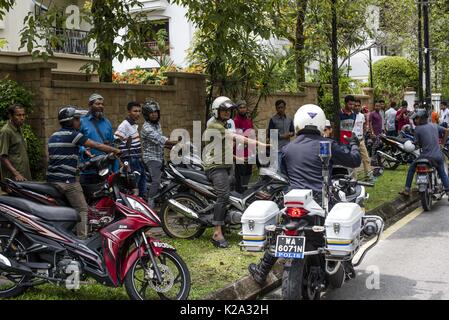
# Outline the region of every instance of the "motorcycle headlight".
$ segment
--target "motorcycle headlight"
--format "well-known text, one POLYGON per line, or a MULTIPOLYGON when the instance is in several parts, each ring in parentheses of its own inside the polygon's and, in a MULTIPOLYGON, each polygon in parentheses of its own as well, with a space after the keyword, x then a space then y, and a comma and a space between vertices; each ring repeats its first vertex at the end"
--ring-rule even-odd
POLYGON ((132 209, 140 212, 147 216, 149 218, 153 220, 160 221, 158 217, 153 214, 144 206, 141 203, 130 197, 127 197, 127 201, 128 201, 132 209))

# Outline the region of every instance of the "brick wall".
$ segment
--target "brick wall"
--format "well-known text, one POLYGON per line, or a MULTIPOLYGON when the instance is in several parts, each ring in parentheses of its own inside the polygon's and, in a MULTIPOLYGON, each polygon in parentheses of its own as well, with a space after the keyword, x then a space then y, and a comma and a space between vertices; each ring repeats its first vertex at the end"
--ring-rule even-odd
MULTIPOLYGON (((57 73, 53 71, 58 67, 54 63, 31 62, 33 63, 10 64, 0 63, 0 80, 6 76, 17 81, 25 87, 33 92, 35 108, 33 114, 28 115, 28 121, 38 136, 45 144, 51 134, 60 127, 56 117, 61 106, 69 104, 76 105, 85 109, 88 107, 88 98, 92 93, 97 92, 105 97, 105 113, 115 128, 125 118, 127 113, 126 106, 129 101, 143 102, 147 99, 156 99, 161 105, 161 123, 165 134, 169 135, 172 130, 178 128, 183 128, 192 132, 192 121, 202 121, 204 127, 205 112, 206 78, 202 75, 182 73, 167 73, 169 84, 164 86, 148 85, 129 85, 92 82, 88 77, 81 75, 57 73)), ((276 113, 274 104, 277 99, 284 99, 287 104, 287 114, 292 117, 300 106, 307 103, 317 103, 317 96, 318 84, 303 84, 305 91, 298 94, 278 93, 261 100, 259 104, 258 115, 255 121, 258 128, 267 128, 270 117, 276 113)))
POLYGON ((293 94, 291 93, 278 93, 271 95, 260 101, 258 109, 257 116, 254 122, 258 128, 267 128, 269 121, 272 116, 276 114, 275 103, 277 100, 282 99, 286 102, 286 113, 289 117, 293 118, 298 108, 305 104, 311 103, 313 104, 317 104, 318 96, 318 89, 319 85, 311 83, 303 83, 302 85, 306 90, 302 93, 293 94))

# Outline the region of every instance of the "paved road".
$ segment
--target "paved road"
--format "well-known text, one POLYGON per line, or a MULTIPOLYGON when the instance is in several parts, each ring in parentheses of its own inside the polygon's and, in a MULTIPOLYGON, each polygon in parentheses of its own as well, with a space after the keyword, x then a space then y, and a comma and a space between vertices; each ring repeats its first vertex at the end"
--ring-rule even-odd
MULTIPOLYGON (((342 288, 326 292, 321 299, 336 300, 364 300, 397 299, 449 299, 449 203, 445 197, 443 200, 436 204, 432 212, 423 212, 419 214, 422 210, 416 211, 385 231, 386 239, 380 241, 378 245, 368 253, 363 263, 356 269, 357 273, 356 279, 346 282, 342 288), (379 270, 379 276, 375 276, 375 270, 379 270), (376 278, 380 280, 376 289, 376 278), (373 289, 367 289, 367 283, 373 289), (405 224, 403 220, 410 220, 405 224)), ((265 299, 282 299, 279 289, 268 295, 265 299)))

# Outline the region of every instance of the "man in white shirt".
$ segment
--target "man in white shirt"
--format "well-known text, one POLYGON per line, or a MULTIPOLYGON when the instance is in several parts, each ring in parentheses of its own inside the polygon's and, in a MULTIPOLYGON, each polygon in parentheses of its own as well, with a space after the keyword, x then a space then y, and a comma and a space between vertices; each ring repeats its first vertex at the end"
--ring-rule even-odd
POLYGON ((448 102, 444 101, 442 102, 441 103, 441 107, 439 119, 440 119, 440 125, 444 127, 448 128, 449 124, 449 110, 447 107, 447 103, 448 102))
MULTIPOLYGON (((365 144, 365 140, 364 138, 366 130, 366 120, 364 114, 360 112, 362 107, 361 105, 361 101, 357 99, 355 102, 354 112, 356 113, 356 118, 353 129, 353 134, 359 139, 360 143, 359 147, 360 153, 362 159, 362 163, 364 171, 369 180, 373 180, 373 175, 371 165, 371 160, 365 144)), ((356 172, 354 169, 354 174, 356 172)))
POLYGON ((396 102, 391 102, 390 108, 386 111, 385 116, 386 135, 389 136, 397 136, 396 123, 396 118, 397 112, 395 108, 396 108, 396 102))

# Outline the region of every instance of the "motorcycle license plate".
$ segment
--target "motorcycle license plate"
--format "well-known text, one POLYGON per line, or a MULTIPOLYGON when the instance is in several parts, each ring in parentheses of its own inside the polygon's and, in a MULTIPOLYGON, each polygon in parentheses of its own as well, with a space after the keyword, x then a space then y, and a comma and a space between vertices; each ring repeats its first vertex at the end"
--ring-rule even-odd
POLYGON ((428 179, 427 175, 418 175, 417 178, 417 184, 426 184, 428 183, 428 179))
POLYGON ((305 237, 295 236, 285 236, 281 235, 277 237, 275 255, 275 257, 294 259, 304 259, 305 243, 305 237))

